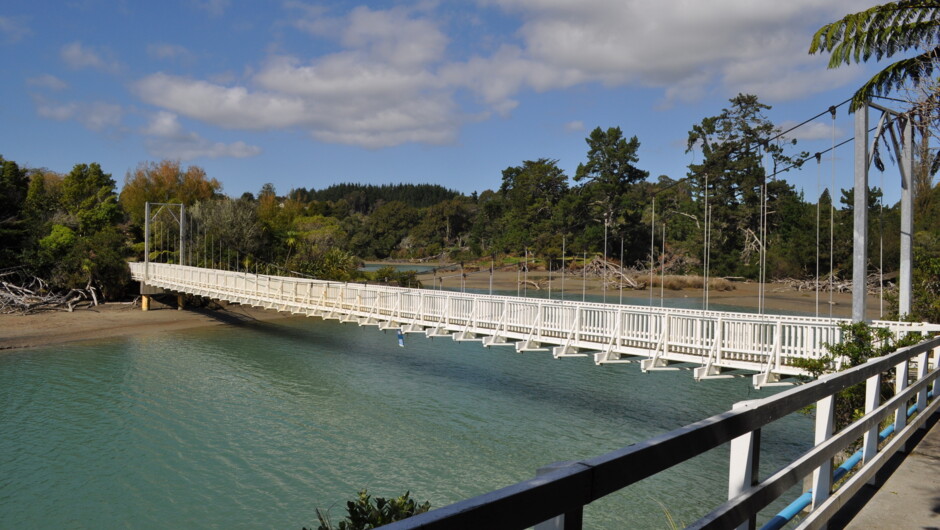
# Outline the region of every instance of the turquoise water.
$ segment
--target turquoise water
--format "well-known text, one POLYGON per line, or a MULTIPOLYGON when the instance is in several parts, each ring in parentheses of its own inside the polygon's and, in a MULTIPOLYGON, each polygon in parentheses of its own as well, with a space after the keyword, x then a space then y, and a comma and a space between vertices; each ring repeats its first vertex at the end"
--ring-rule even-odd
MULTIPOLYGON (((557 461, 596 456, 730 408, 734 402, 766 396, 774 390, 753 390, 749 378, 694 383, 688 371, 642 374, 636 365, 595 367, 589 359, 552 360, 549 353, 526 353, 410 334, 400 349, 394 333, 313 319, 293 318, 270 323, 251 323, 0 354, 0 528, 66 527, 73 528, 298 528, 317 524, 314 508, 330 509, 335 521, 344 515, 344 502, 362 488, 384 497, 407 491, 437 507, 533 477, 538 467, 557 461)), ((726 498, 727 448, 716 450, 586 507, 585 528, 668 527, 666 513, 681 523, 690 523, 726 498)), ((761 464, 765 475, 811 443, 811 418, 796 415, 763 430, 761 464)))

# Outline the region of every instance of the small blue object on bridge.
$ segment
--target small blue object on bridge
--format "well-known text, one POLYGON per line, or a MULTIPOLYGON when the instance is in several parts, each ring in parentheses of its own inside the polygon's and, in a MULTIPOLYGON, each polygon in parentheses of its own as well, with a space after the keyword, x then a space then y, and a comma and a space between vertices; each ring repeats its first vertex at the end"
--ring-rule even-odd
POLYGON ((398 344, 400 347, 404 347, 404 335, 403 330, 399 328, 397 331, 398 344))

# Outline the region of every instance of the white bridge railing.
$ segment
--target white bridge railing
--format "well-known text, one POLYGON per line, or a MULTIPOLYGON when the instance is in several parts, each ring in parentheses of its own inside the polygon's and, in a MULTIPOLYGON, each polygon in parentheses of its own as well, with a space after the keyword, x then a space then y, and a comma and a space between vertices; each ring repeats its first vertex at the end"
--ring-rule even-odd
MULTIPOLYGON (((826 344, 841 342, 841 319, 755 314, 550 300, 393 287, 283 277, 164 264, 129 263, 133 278, 155 287, 240 304, 391 329, 401 329, 407 333, 424 333, 430 337, 449 336, 458 341, 480 340, 484 346, 512 346, 518 351, 547 351, 549 346, 555 358, 593 355, 596 364, 639 362, 642 370, 675 369, 674 363, 693 364, 695 379, 729 377, 723 370, 755 371, 754 384, 759 387, 779 381, 779 377, 803 374, 793 361, 800 358, 815 358, 826 353, 826 344)), ((897 322, 875 322, 896 332, 927 330, 928 325, 897 322)))

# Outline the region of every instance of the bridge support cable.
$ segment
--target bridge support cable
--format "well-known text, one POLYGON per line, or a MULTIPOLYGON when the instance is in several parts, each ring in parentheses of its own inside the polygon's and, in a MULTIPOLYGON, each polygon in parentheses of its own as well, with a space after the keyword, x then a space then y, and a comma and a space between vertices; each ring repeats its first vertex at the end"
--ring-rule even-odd
MULTIPOLYGON (((149 270, 149 264, 151 260, 151 226, 161 215, 165 211, 169 212, 173 220, 179 225, 179 239, 176 247, 177 261, 180 265, 186 265, 186 227, 187 223, 184 204, 178 203, 157 203, 145 202, 145 241, 144 256, 146 275, 149 270), (160 206, 156 211, 152 212, 152 206, 160 206), (178 207, 178 215, 174 210, 178 207)), ((169 257, 168 245, 171 241, 169 237, 164 238, 167 226, 161 221, 158 225, 161 229, 160 252, 168 263, 169 257)))

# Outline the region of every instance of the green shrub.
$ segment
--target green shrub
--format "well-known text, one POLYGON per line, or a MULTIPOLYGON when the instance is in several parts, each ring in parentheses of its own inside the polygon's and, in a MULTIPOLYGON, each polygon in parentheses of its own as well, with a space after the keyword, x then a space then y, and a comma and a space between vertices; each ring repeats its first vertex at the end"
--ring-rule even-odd
POLYGON ((430 508, 430 503, 426 501, 422 504, 418 504, 415 500, 410 498, 410 491, 397 498, 387 499, 380 497, 372 498, 365 489, 359 492, 356 500, 347 502, 347 518, 334 527, 327 514, 317 508, 316 513, 320 524, 317 530, 366 530, 378 527, 422 513, 427 512, 430 508))
MULTIPOLYGON (((827 374, 865 364, 869 359, 884 356, 906 346, 915 344, 923 338, 916 334, 908 334, 896 340, 891 332, 884 328, 877 328, 863 322, 840 324, 844 338, 839 344, 826 344, 828 351, 825 355, 815 359, 794 359, 794 365, 804 369, 814 378, 827 374)), ((864 415, 865 391, 865 383, 861 383, 838 392, 835 402, 834 422, 836 431, 840 430, 864 415)), ((894 395, 894 382, 892 374, 882 377, 882 385, 880 392, 882 402, 894 395)))

